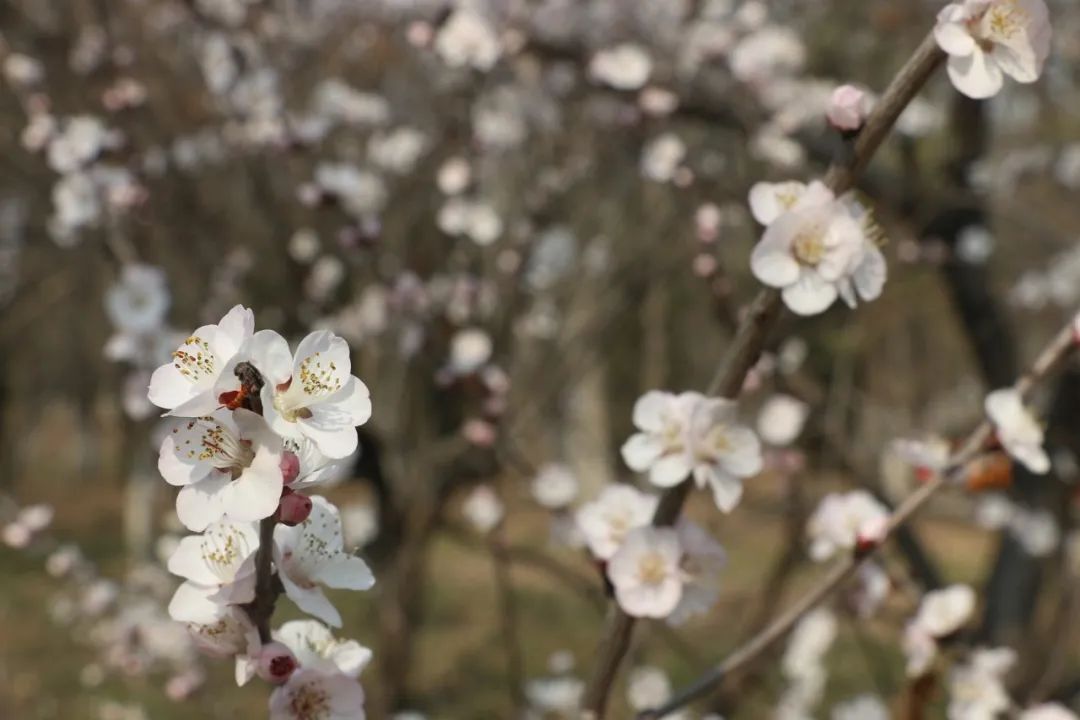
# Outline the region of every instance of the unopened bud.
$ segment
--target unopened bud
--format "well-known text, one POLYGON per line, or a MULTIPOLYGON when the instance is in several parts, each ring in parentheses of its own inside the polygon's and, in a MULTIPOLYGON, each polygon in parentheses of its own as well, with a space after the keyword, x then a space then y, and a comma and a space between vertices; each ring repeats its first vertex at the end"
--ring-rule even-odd
POLYGON ((305 521, 311 513, 313 503, 309 497, 292 491, 287 488, 281 499, 278 510, 278 518, 281 523, 287 526, 295 526, 305 521))
POLYGON ((841 85, 834 90, 828 102, 826 113, 829 123, 835 128, 843 132, 853 132, 859 130, 865 122, 869 102, 865 92, 852 85, 841 85))
POLYGON ((256 673, 264 680, 270 683, 278 685, 285 683, 291 675, 300 665, 288 647, 278 642, 270 642, 263 646, 259 654, 256 673))
POLYGON ((283 483, 285 485, 290 485, 296 479, 299 474, 300 468, 300 462, 299 458, 295 453, 286 450, 282 453, 279 466, 281 470, 283 483))

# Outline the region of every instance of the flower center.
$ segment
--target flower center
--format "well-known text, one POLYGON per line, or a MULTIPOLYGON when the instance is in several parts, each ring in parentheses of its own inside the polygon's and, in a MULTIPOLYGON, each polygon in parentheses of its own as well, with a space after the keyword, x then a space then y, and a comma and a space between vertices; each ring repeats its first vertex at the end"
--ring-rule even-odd
POLYGON ((306 419, 311 417, 312 413, 308 408, 297 405, 289 400, 288 391, 284 392, 275 392, 273 399, 273 405, 275 409, 286 421, 295 423, 298 419, 306 419))
POLYGON ((296 720, 321 720, 329 715, 330 711, 329 697, 325 691, 313 683, 306 683, 299 686, 293 691, 289 705, 289 709, 296 720))
POLYGON ((216 366, 216 358, 207 341, 198 336, 191 336, 186 339, 183 345, 172 353, 174 367, 185 377, 193 383, 197 383, 205 377, 214 377, 216 366))
POLYGON ((201 556, 206 565, 224 582, 230 582, 234 579, 236 568, 250 552, 243 535, 229 528, 215 532, 208 531, 204 534, 201 546, 201 556))
POLYGON ((643 584, 655 586, 661 584, 667 577, 667 567, 664 557, 658 552, 652 551, 644 554, 640 559, 638 565, 638 574, 639 578, 643 584))
MULTIPOLYGON (((186 428, 189 432, 200 425, 202 432, 197 443, 192 447, 191 439, 185 440, 182 452, 186 451, 188 459, 208 462, 218 469, 231 473, 234 478, 250 465, 255 455, 250 442, 236 437, 233 433, 210 417, 201 417, 188 422, 186 428)), ((178 428, 172 431, 178 433, 178 428)))
POLYGON ((797 260, 807 266, 816 266, 823 260, 827 250, 824 240, 824 234, 820 226, 814 226, 799 232, 793 243, 793 252, 797 260))

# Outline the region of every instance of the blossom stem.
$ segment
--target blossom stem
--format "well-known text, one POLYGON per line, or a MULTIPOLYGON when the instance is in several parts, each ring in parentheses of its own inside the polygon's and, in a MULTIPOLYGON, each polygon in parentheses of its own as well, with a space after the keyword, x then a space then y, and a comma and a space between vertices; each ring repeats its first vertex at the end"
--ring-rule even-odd
POLYGON ((255 596, 252 602, 245 606, 245 611, 258 630, 261 641, 266 643, 271 641, 270 622, 280 590, 275 582, 271 563, 273 538, 276 521, 272 515, 260 521, 259 530, 259 547, 255 555, 256 573, 255 596))
MULTIPOLYGON (((730 675, 746 666, 787 634, 804 615, 826 599, 857 570, 859 566, 875 553, 883 543, 863 553, 853 554, 830 569, 817 585, 761 632, 738 648, 723 661, 706 672, 662 706, 640 714, 637 720, 657 720, 707 693, 730 675)), ((994 431, 992 424, 985 418, 968 436, 938 475, 908 496, 890 516, 884 537, 888 538, 943 487, 961 476, 967 464, 982 452, 994 431)), ((1026 374, 1016 381, 1014 388, 1024 396, 1051 372, 1075 347, 1071 318, 1038 356, 1026 374)))
MULTIPOLYGON (((899 116, 946 57, 938 46, 931 31, 894 78, 873 109, 855 142, 853 152, 841 162, 833 162, 825 176, 825 184, 837 195, 850 189, 889 133, 899 116)), ((772 327, 782 312, 781 296, 775 289, 762 289, 754 300, 747 315, 742 321, 719 369, 708 388, 708 394, 734 398, 739 394, 750 370, 757 361, 772 327)), ((597 653, 597 658, 583 696, 583 707, 586 717, 600 718, 604 716, 608 697, 620 664, 629 647, 635 620, 613 604, 597 653)), ((691 482, 687 481, 663 493, 653 520, 655 526, 672 525, 678 519, 691 482)))

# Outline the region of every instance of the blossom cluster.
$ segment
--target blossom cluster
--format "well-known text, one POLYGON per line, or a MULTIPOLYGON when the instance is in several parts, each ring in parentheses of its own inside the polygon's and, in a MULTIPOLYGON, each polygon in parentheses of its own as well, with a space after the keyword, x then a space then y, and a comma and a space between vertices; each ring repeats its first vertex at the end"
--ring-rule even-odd
POLYGON ((372 409, 369 390, 351 371, 350 351, 344 340, 327 331, 311 332, 292 352, 286 340, 272 330, 255 331, 253 311, 238 304, 217 323, 196 329, 151 376, 148 397, 174 421, 160 448, 158 467, 165 481, 180 488, 175 507, 181 523, 195 534, 182 538, 168 560, 168 570, 184 579, 168 606, 170 617, 187 625, 198 646, 212 655, 235 658, 237 683, 242 684, 256 674, 278 686, 270 700, 271 717, 278 720, 307 718, 317 709, 327 717, 363 717, 363 692, 356 679, 371 653, 354 642, 335 640, 323 623, 338 628, 343 619, 322 588, 368 590, 375 580, 365 561, 345 550, 341 517, 337 508, 322 496, 308 494, 357 449, 356 426, 368 421, 372 409), (321 620, 288 623, 270 637, 266 630, 270 619, 255 608, 273 607, 275 584, 302 610, 321 620))

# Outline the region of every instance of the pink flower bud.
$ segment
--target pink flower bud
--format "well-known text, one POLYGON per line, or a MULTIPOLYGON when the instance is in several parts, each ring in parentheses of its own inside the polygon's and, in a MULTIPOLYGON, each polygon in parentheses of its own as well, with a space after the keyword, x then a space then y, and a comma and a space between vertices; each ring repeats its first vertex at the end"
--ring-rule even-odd
POLYGON ((311 499, 304 495, 290 491, 287 487, 281 499, 278 510, 279 521, 286 526, 295 526, 305 521, 310 514, 313 505, 311 499))
POLYGON ((290 676, 300 665, 288 647, 278 642, 270 642, 263 646, 259 654, 256 672, 263 680, 276 685, 284 684, 290 676))
POLYGON ((869 100, 865 92, 852 85, 841 85, 834 90, 829 100, 826 113, 829 123, 836 129, 847 132, 851 132, 860 129, 865 121, 868 109, 869 100))
POLYGON ((281 468, 283 484, 288 485, 295 481, 300 472, 300 461, 298 456, 294 453, 290 451, 283 451, 279 467, 281 468))

